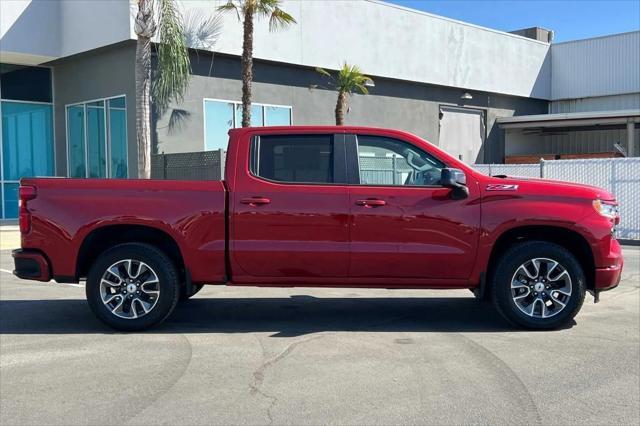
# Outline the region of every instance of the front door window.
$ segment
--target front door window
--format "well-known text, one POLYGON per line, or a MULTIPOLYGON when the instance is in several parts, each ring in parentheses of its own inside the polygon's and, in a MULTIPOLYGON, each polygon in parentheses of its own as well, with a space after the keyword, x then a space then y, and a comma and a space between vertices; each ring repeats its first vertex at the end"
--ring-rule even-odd
POLYGON ((420 186, 430 186, 439 185, 441 172, 445 164, 414 146, 402 141, 383 137, 362 135, 357 137, 359 173, 360 184, 369 185, 420 186))

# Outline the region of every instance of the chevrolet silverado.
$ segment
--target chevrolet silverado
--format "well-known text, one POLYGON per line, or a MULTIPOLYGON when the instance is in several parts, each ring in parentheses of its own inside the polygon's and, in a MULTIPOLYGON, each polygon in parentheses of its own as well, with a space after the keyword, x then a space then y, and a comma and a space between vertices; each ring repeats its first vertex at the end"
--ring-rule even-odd
POLYGON ((86 295, 90 308, 101 321, 120 330, 141 330, 165 321, 180 300, 189 298, 205 285, 258 286, 373 287, 395 289, 471 289, 479 299, 489 299, 508 321, 524 328, 553 329, 570 322, 581 308, 587 290, 597 298, 600 292, 617 286, 624 260, 614 231, 619 219, 615 197, 603 189, 556 181, 486 176, 418 137, 401 131, 359 127, 313 127, 246 128, 231 130, 223 181, 185 181, 37 178, 22 178, 19 190, 21 249, 14 251, 15 275, 25 279, 65 283, 86 280, 86 295))

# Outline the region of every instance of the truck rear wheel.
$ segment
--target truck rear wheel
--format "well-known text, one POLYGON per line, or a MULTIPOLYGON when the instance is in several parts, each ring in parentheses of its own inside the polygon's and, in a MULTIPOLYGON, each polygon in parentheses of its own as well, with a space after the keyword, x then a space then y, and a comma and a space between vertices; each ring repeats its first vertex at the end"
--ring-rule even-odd
POLYGON ((503 254, 496 267, 491 288, 492 299, 498 311, 510 322, 521 327, 544 330, 557 328, 565 325, 575 317, 583 304, 586 286, 584 272, 580 264, 570 252, 559 245, 542 241, 531 241, 512 246, 503 254))
POLYGON ((88 274, 86 286, 87 301, 94 314, 103 322, 113 328, 126 331, 142 330, 158 324, 165 320, 175 308, 180 292, 178 275, 175 267, 171 261, 162 251, 151 245, 135 243, 128 243, 115 246, 101 254, 93 264, 88 274))

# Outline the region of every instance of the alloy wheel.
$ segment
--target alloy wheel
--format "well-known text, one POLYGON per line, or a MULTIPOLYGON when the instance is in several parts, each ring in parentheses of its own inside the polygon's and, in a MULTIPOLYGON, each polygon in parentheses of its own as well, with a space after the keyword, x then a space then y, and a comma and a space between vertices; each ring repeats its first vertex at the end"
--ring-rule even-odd
POLYGON ((154 270, 146 263, 133 259, 124 259, 113 264, 104 272, 100 281, 100 295, 103 303, 112 314, 124 319, 137 319, 149 313, 157 304, 160 293, 160 288, 158 276, 154 270))
POLYGON ((529 260, 518 267, 511 280, 511 295, 513 301, 520 311, 532 318, 550 318, 561 312, 567 305, 572 293, 572 283, 570 275, 565 267, 555 260, 546 258, 535 258, 529 260))

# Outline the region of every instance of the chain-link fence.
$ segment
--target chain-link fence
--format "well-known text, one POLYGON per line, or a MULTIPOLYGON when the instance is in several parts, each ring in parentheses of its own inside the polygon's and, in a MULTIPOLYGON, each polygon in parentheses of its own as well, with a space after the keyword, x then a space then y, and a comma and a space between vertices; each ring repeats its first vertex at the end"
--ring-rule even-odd
POLYGON ((398 185, 403 183, 407 178, 411 170, 407 163, 403 158, 393 157, 379 157, 359 156, 360 176, 361 182, 365 184, 370 183, 374 183, 386 185, 398 185))
POLYGON ((153 155, 151 159, 151 178, 156 179, 183 180, 219 180, 223 179, 224 171, 225 151, 221 150, 212 151, 181 153, 163 154, 153 155))
POLYGON ((488 175, 503 175, 527 177, 539 177, 591 185, 606 189, 614 194, 620 205, 621 223, 618 228, 620 239, 640 240, 640 158, 617 158, 613 159, 584 159, 544 161, 539 164, 521 164, 475 165, 474 168, 488 175))
POLYGON ((541 177, 541 169, 539 164, 478 164, 473 167, 488 175, 495 176, 504 175, 524 177, 541 177))

